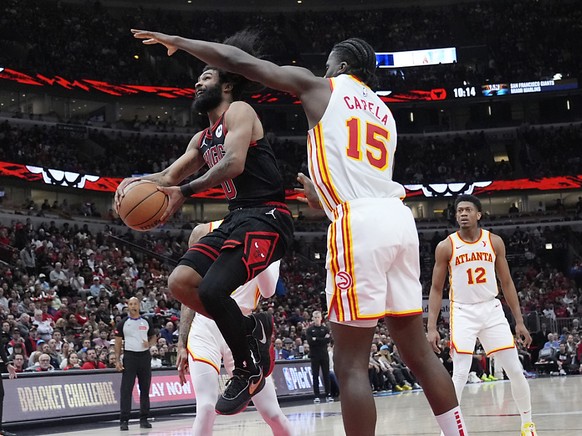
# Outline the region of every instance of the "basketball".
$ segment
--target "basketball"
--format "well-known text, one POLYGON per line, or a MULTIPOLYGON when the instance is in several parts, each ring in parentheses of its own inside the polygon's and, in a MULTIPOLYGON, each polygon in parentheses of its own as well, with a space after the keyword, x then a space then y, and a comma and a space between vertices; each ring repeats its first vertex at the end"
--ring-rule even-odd
POLYGON ((169 200, 166 194, 157 190, 157 184, 146 180, 141 180, 130 184, 126 188, 118 208, 118 212, 120 217, 126 225, 132 229, 139 231, 147 231, 157 227, 160 223, 160 218, 168 206, 169 200))

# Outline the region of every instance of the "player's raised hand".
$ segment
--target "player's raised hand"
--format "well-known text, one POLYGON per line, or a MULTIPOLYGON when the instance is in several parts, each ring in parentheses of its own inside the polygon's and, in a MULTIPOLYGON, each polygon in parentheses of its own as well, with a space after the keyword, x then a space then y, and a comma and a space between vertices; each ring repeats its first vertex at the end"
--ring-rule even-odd
POLYGON ((322 209, 322 206, 317 195, 314 184, 306 175, 302 173, 298 173, 297 180, 304 188, 295 188, 295 192, 303 193, 304 197, 298 197, 297 199, 302 202, 307 203, 311 208, 318 209, 322 209))
POLYGON ((154 32, 145 30, 131 29, 131 31, 133 34, 134 38, 140 39, 144 40, 142 42, 147 45, 160 44, 164 45, 167 49, 168 56, 173 55, 177 50, 177 48, 172 42, 175 37, 173 36, 157 32, 154 32))

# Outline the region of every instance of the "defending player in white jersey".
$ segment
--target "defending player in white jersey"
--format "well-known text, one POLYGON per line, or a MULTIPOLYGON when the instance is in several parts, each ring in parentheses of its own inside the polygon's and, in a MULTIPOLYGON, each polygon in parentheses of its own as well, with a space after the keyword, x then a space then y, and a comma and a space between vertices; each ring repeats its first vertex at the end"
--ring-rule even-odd
POLYGON ((435 262, 429 299, 428 339, 436 353, 440 351, 438 344, 440 339, 437 329, 437 319, 440 311, 444 284, 448 269, 450 285, 450 335, 453 364, 453 380, 459 404, 470 370, 476 339, 480 340, 487 355, 494 354, 496 362, 502 366, 511 382, 512 393, 521 417, 521 436, 537 436, 536 429, 532 421, 530 389, 521 366, 511 330, 500 302, 496 297, 498 293, 497 278, 499 278, 504 296, 516 321, 516 336, 527 348, 531 342, 531 337, 524 323, 517 294, 505 255, 505 246, 501 237, 479 227, 482 208, 480 200, 473 195, 460 195, 455 202, 456 217, 460 229, 438 244, 435 254, 435 262))
MULTIPOLYGON (((204 315, 196 314, 190 309, 182 305, 178 346, 177 366, 182 384, 186 382, 185 374, 189 371, 196 396, 196 416, 192 429, 193 436, 211 436, 216 414, 215 407, 216 399, 219 394, 219 377, 222 360, 230 377, 234 366, 232 354, 214 321, 204 315)), ((256 307, 261 296, 265 298, 271 297, 274 293, 279 274, 280 260, 272 264, 254 279, 236 289, 232 294, 244 315, 249 315, 256 307)), ((279 406, 272 377, 267 377, 264 389, 253 397, 253 403, 265 421, 271 428, 275 436, 291 436, 291 425, 279 406)), ((193 230, 189 240, 190 247, 203 236, 219 226, 221 220, 199 225, 193 230)))
POLYGON ((304 186, 309 205, 322 205, 331 221, 328 234, 327 275, 326 294, 334 346, 334 368, 340 384, 342 417, 346 436, 374 436, 377 418, 375 404, 368 378, 369 351, 378 320, 385 317, 392 338, 397 345, 401 355, 420 383, 439 424, 447 436, 468 436, 450 377, 426 342, 422 314, 422 291, 419 280, 418 238, 412 213, 401 201, 405 191, 402 186, 392 180, 397 134, 393 117, 384 102, 374 93, 376 62, 374 49, 360 38, 351 38, 335 44, 327 60, 325 77, 320 77, 305 68, 294 66, 279 66, 252 56, 232 46, 133 29, 134 36, 147 44, 164 44, 170 56, 178 50, 186 51, 212 66, 242 75, 248 79, 298 96, 308 121, 308 163, 313 185, 303 174, 298 179, 304 186))

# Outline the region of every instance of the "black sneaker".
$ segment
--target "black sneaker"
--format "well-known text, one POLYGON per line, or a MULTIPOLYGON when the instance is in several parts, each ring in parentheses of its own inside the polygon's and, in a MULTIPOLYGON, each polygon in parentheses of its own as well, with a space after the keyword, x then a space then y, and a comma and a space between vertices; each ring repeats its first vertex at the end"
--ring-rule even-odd
POLYGON ((151 422, 150 424, 147 419, 140 419, 140 428, 148 429, 152 428, 151 422))
POLYGON ((264 376, 267 377, 272 373, 275 365, 274 336, 274 318, 266 312, 259 312, 250 316, 255 319, 256 325, 248 339, 249 345, 257 364, 262 368, 264 376))
POLYGON ((0 436, 16 436, 16 434, 8 431, 6 430, 0 430, 0 436))
POLYGON ((128 425, 128 421, 121 421, 120 426, 120 430, 123 431, 127 431, 129 430, 128 425))
POLYGON ((259 373, 253 375, 248 371, 237 368, 235 368, 232 376, 228 382, 224 391, 219 397, 215 407, 216 413, 223 415, 233 415, 241 412, 245 410, 253 396, 262 390, 265 385, 265 379, 261 368, 259 368, 259 373))

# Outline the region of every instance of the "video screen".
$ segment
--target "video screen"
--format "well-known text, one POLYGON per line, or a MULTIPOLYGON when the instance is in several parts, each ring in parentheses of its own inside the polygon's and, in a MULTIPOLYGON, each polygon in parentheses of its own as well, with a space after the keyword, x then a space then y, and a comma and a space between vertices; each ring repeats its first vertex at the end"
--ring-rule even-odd
POLYGON ((496 96, 509 95, 510 91, 509 84, 505 83, 501 84, 488 84, 482 85, 482 92, 483 96, 490 97, 496 96))

